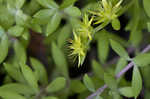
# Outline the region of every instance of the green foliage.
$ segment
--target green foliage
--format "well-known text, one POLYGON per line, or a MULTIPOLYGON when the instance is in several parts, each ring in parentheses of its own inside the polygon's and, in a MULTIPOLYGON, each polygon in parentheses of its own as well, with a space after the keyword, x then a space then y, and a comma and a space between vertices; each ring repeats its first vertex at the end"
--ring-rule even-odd
POLYGON ((110 40, 111 46, 114 51, 121 57, 123 57, 123 58, 128 60, 129 59, 130 59, 127 52, 126 51, 119 43, 113 40, 110 40))
POLYGON ((52 43, 52 54, 54 55, 52 55, 55 63, 58 69, 61 73, 62 74, 66 77, 68 77, 67 63, 65 57, 63 53, 58 46, 54 43, 52 43))
POLYGON ((136 65, 141 67, 144 66, 148 66, 150 63, 149 58, 150 60, 150 54, 148 53, 143 53, 145 54, 140 54, 136 56, 133 60, 136 65))
POLYGON ((58 5, 52 0, 47 0, 43 1, 41 0, 37 0, 39 4, 45 7, 53 9, 57 9, 58 7, 58 5))
POLYGON ((0 56, 0 63, 2 63, 6 57, 8 53, 9 43, 7 35, 3 34, 3 29, 2 31, 1 35, 2 34, 0 42, 0 53, 1 51, 0 56))
POLYGON ((98 95, 97 95, 95 99, 104 99, 98 95))
POLYGON ((132 78, 132 86, 130 87, 124 87, 119 89, 119 92, 123 95, 130 98, 131 97, 135 97, 135 99, 137 98, 142 89, 142 80, 139 70, 137 66, 134 66, 132 78))
POLYGON ((65 14, 67 14, 73 17, 80 17, 81 15, 81 11, 79 10, 80 9, 74 6, 71 6, 67 8, 63 11, 67 13, 65 14))
POLYGON ((117 65, 116 66, 115 72, 116 76, 122 69, 123 71, 123 68, 127 65, 127 61, 123 58, 120 58, 118 61, 117 65))
POLYGON ((43 19, 49 17, 53 15, 55 10, 51 9, 43 9, 41 10, 34 15, 34 18, 41 19, 43 19))
POLYGON ((133 93, 135 98, 137 98, 139 94, 142 89, 142 80, 138 67, 134 66, 132 80, 132 87, 133 93))
POLYGON ((2 98, 9 99, 13 98, 14 99, 27 99, 23 96, 19 95, 19 94, 12 91, 13 92, 9 91, 6 91, 0 90, 0 95, 2 98))
POLYGON ((67 8, 69 6, 75 3, 77 0, 64 0, 62 4, 60 6, 61 9, 67 8))
POLYGON ((47 83, 48 85, 48 80, 47 73, 43 65, 44 64, 39 63, 41 62, 39 61, 38 60, 34 58, 30 58, 31 64, 34 70, 35 74, 35 75, 41 83, 46 85, 47 83))
POLYGON ((128 27, 128 24, 127 27, 129 28, 131 28, 128 30, 131 30, 130 38, 130 42, 135 46, 138 46, 142 39, 142 31, 138 28, 142 28, 140 26, 140 15, 141 17, 140 7, 138 1, 136 0, 133 7, 133 14, 134 12, 132 20, 129 22, 129 27, 128 27), (136 39, 135 37, 136 34, 136 39))
POLYGON ((15 53, 16 60, 22 64, 25 64, 26 62, 27 57, 26 54, 24 46, 18 41, 15 41, 14 46, 14 51, 16 54, 15 53), (21 56, 21 57, 20 58, 20 56, 21 56))
POLYGON ((21 70, 24 77, 27 82, 35 92, 39 92, 37 91, 39 90, 37 80, 34 74, 29 66, 22 64, 21 65, 21 70))
POLYGON ((53 93, 51 92, 56 92, 64 88, 66 84, 66 79, 62 77, 58 77, 60 78, 57 78, 47 86, 46 90, 48 91, 46 92, 53 93))
POLYGON ((84 84, 80 83, 82 82, 78 80, 72 80, 71 83, 70 88, 72 89, 70 90, 76 93, 81 93, 85 91, 86 90, 86 86, 85 88, 84 84), (78 87, 77 88, 77 86, 78 86, 78 87))
POLYGON ((23 82, 24 80, 22 76, 22 74, 19 69, 18 67, 13 66, 13 65, 8 63, 4 63, 4 67, 9 76, 11 77, 15 80, 19 82, 23 82))
POLYGON ((105 63, 106 60, 108 55, 109 49, 109 40, 107 31, 104 30, 100 32, 102 33, 99 34, 98 43, 98 56, 102 63, 105 63))
POLYGON ((112 27, 116 30, 120 30, 120 21, 118 19, 114 19, 113 21, 112 19, 112 27))
POLYGON ((24 28, 20 26, 13 26, 15 27, 11 27, 8 31, 8 33, 12 36, 17 37, 21 36, 24 30, 24 28))
POLYGON ((107 85, 111 90, 116 91, 117 89, 117 81, 114 79, 116 78, 111 75, 107 73, 104 73, 104 80, 107 85))
POLYGON ((24 6, 25 0, 17 0, 16 3, 16 8, 18 8, 18 9, 22 8, 23 4, 24 6))
POLYGON ((65 41, 70 37, 71 33, 71 30, 69 25, 68 24, 63 27, 62 28, 60 31, 59 36, 58 34, 57 44, 58 42, 58 47, 60 47, 60 48, 64 46, 67 42, 65 41))
POLYGON ((134 97, 134 93, 133 92, 132 87, 122 87, 124 88, 120 88, 119 91, 123 96, 130 97, 128 98, 134 97))
POLYGON ((57 11, 52 17, 50 21, 48 23, 46 29, 46 34, 47 36, 54 32, 58 27, 60 23, 61 19, 61 16, 57 11))
POLYGON ((0 90, 7 91, 15 92, 21 94, 28 95, 32 95, 35 93, 31 90, 29 90, 30 88, 31 87, 24 84, 18 83, 9 83, 11 84, 7 84, 1 87, 0 86, 0 90))
POLYGON ((143 3, 145 11, 150 18, 150 8, 148 4, 150 3, 150 1, 148 0, 143 0, 143 3))
POLYGON ((150 66, 150 55, 148 51, 150 50, 150 38, 150 17, 150 0, 72 0, 0 0, 0 78, 1 81, 0 86, 0 99, 67 99, 71 96, 78 96, 74 99, 124 99, 123 97, 133 98, 137 99, 138 95, 143 99, 149 99, 150 90, 150 82, 149 78, 150 66), (128 76, 123 76, 132 66, 133 70, 128 76), (132 77, 131 82, 125 79, 132 77), (117 57, 113 52, 113 51, 119 55, 117 57), (149 45, 145 48, 142 48, 147 45, 149 45), (142 52, 141 49, 145 49, 142 52))
POLYGON ((83 81, 85 85, 88 89, 89 91, 94 92, 95 92, 95 88, 93 83, 91 79, 92 78, 88 78, 90 77, 86 74, 85 73, 83 80, 83 81))
POLYGON ((94 71, 95 75, 102 79, 104 78, 104 71, 102 67, 97 61, 93 60, 92 63, 93 73, 94 71))

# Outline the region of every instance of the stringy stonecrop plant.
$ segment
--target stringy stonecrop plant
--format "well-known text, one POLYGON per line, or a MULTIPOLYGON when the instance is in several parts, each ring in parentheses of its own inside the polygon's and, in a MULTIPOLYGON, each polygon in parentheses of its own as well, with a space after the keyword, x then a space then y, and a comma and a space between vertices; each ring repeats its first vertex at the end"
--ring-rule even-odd
MULTIPOLYGON (((71 41, 72 45, 70 47, 72 50, 72 54, 70 55, 77 55, 78 57, 78 66, 82 65, 83 62, 89 45, 89 41, 90 43, 92 39, 95 32, 97 32, 102 29, 108 24, 110 23, 108 22, 112 22, 112 26, 114 27, 114 29, 118 30, 121 27, 119 26, 119 28, 118 27, 118 26, 114 26, 114 24, 117 24, 118 24, 119 21, 117 18, 118 18, 118 13, 121 9, 121 6, 122 0, 121 0, 116 3, 115 1, 117 0, 102 0, 99 2, 99 6, 96 11, 87 11, 92 14, 90 15, 92 16, 90 20, 89 19, 88 15, 86 14, 83 15, 83 19, 79 26, 79 28, 78 26, 74 33, 74 40, 71 41), (92 26, 92 22, 94 21, 94 24, 101 24, 98 26, 98 30, 96 27, 95 31, 92 26), (116 23, 116 20, 118 22, 116 23), (115 21, 115 23, 113 22, 115 21)), ((121 24, 119 22, 119 24, 119 25, 121 24)))
POLYGON ((144 46, 150 42, 150 5, 150 0, 0 0, 0 80, 1 78, 0 87, 0 99, 69 99, 70 97, 76 95, 71 99, 124 99, 123 97, 133 98, 137 99, 139 95, 144 99, 150 99, 150 79, 149 81, 150 63, 150 45, 144 46), (89 73, 90 77, 86 74, 82 76, 71 79, 72 72, 69 71, 72 65, 77 69, 82 68, 85 58, 88 58, 92 66, 89 73), (129 32, 129 40, 119 36, 117 32, 121 29, 129 32), (131 81, 127 81, 123 76, 130 68, 133 68, 132 75, 130 75, 131 81), (69 60, 67 52, 68 48, 72 52, 69 52, 69 57, 73 56, 78 61, 78 67, 76 67, 74 62, 69 60), (128 20, 127 24, 120 25, 119 17, 123 15, 128 20), (95 48, 90 47, 91 42, 96 43, 97 45, 97 55, 95 56, 95 48), (115 55, 110 55, 112 51, 110 52, 110 47, 120 57, 115 57, 115 55), (32 57, 28 52, 35 52, 35 48, 38 53, 32 57), (38 33, 43 40, 33 37, 38 33), (87 51, 89 51, 92 57, 87 57, 87 51), (81 5, 80 9, 76 6, 76 2, 81 5), (109 24, 111 24, 115 33, 111 33, 112 30, 109 24), (32 49, 33 45, 39 45, 37 47, 32 49), (69 40, 70 46, 67 41, 68 41, 73 35, 72 40, 69 40), (130 54, 134 55, 134 57, 130 57, 130 54), (37 57, 44 61, 39 61, 37 57), (94 50, 91 54, 90 50, 94 50), (41 63, 44 62, 46 66, 41 63), (110 61, 108 61, 108 56, 110 61))
POLYGON ((111 21, 117 18, 118 16, 118 12, 120 11, 121 7, 122 0, 121 0, 117 3, 112 1, 113 0, 103 0, 99 2, 99 9, 98 7, 97 11, 93 12, 95 11, 89 11, 90 13, 96 16, 94 20, 97 21, 93 24, 99 24, 107 21, 111 21))
POLYGON ((89 18, 87 14, 84 14, 83 21, 84 22, 80 22, 79 26, 76 30, 75 28, 73 35, 74 33, 74 40, 71 40, 71 44, 70 48, 72 49, 72 54, 70 55, 77 55, 78 57, 78 66, 80 66, 84 59, 86 54, 86 52, 88 48, 87 45, 88 47, 87 42, 88 42, 92 40, 93 31, 93 27, 91 25, 93 20, 93 16, 89 21, 89 18))

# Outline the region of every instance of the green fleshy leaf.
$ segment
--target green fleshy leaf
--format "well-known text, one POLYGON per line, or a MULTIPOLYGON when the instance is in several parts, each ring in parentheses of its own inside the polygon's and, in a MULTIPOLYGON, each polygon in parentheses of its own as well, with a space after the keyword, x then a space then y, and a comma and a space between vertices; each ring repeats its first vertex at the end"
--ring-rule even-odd
POLYGON ((149 3, 150 5, 150 0, 143 0, 143 3, 145 11, 150 18, 150 8, 149 3))
POLYGON ((6 71, 7 71, 8 75, 14 79, 19 82, 24 82, 24 80, 23 76, 20 71, 20 69, 15 67, 15 66, 12 65, 14 64, 5 63, 3 64, 6 71))
POLYGON ((108 35, 106 31, 103 30, 99 35, 98 40, 98 58, 102 61, 100 62, 105 63, 106 60, 109 52, 109 40, 107 36, 108 35))
POLYGON ((119 89, 120 94, 129 98, 134 97, 134 93, 133 92, 132 87, 124 87, 119 89))
POLYGON ((48 80, 47 73, 45 69, 43 64, 39 63, 41 62, 39 61, 38 60, 34 58, 30 58, 31 65, 33 68, 36 73, 37 71, 37 75, 36 75, 41 83, 46 85, 47 83, 48 85, 48 80))
POLYGON ((22 8, 22 7, 24 4, 26 0, 16 0, 16 8, 18 9, 22 8))
POLYGON ((60 49, 65 43, 68 43, 66 42, 69 37, 71 34, 71 30, 69 25, 64 25, 66 26, 62 27, 62 29, 61 29, 57 39, 57 42, 60 49))
POLYGON ((34 91, 37 92, 39 91, 37 80, 35 77, 34 73, 33 72, 30 67, 24 64, 20 64, 21 66, 21 70, 24 76, 24 77, 30 86, 32 88, 33 88, 34 91))
POLYGON ((16 24, 19 25, 24 26, 28 26, 30 18, 27 14, 23 13, 23 11, 22 10, 18 10, 16 13, 15 20, 16 18, 16 24))
POLYGON ((116 89, 117 91, 117 82, 115 78, 116 77, 114 77, 111 75, 107 73, 104 73, 104 80, 107 85, 110 89, 115 91, 116 89))
POLYGON ((19 63, 25 64, 26 62, 27 57, 26 54, 25 49, 22 44, 18 41, 16 40, 14 44, 14 49, 16 58, 19 63), (21 56, 21 57, 20 58, 20 56, 21 56))
POLYGON ((128 42, 124 39, 112 32, 111 33, 110 32, 108 36, 109 38, 110 39, 111 39, 117 42, 118 42, 123 46, 129 46, 129 42, 128 42))
POLYGON ((140 17, 141 19, 140 15, 141 17, 140 12, 140 8, 139 1, 135 1, 133 11, 133 17, 130 22, 129 26, 131 30, 129 41, 135 46, 138 46, 142 40, 143 34, 142 36, 142 32, 140 28, 141 28, 140 25, 140 17), (136 34, 136 38, 135 36, 136 34))
POLYGON ((104 78, 104 71, 102 67, 97 61, 93 60, 92 63, 93 73, 94 71, 95 75, 102 79, 104 78))
POLYGON ((25 29, 23 32, 22 37, 23 39, 28 40, 29 40, 30 36, 29 34, 30 34, 28 29, 25 29))
MULTIPOLYGON (((10 12, 8 8, 6 8, 8 7, 2 4, 0 6, 0 24, 3 28, 7 29, 11 27, 14 23, 15 22, 14 17, 10 12)), ((6 1, 7 0, 5 0, 5 1, 6 1)), ((11 0, 11 1, 12 1, 13 0, 11 0)))
POLYGON ((113 99, 122 99, 119 93, 117 92, 119 91, 116 91, 112 92, 112 95, 113 99))
POLYGON ((55 13, 55 15, 53 15, 51 19, 46 28, 46 36, 48 36, 52 33, 58 28, 61 21, 61 17, 60 13, 56 12, 58 13, 55 13))
POLYGON ((60 48, 54 43, 52 43, 52 56, 56 65, 57 69, 59 70, 62 75, 63 73, 63 77, 64 75, 67 79, 68 78, 68 74, 67 65, 67 61, 64 55, 64 54, 60 48))
POLYGON ((68 7, 74 4, 77 0, 63 0, 63 2, 60 6, 60 9, 63 9, 68 7))
POLYGON ((121 28, 119 19, 113 19, 111 24, 112 24, 113 29, 118 30, 120 30, 120 26, 121 28))
POLYGON ((8 33, 12 36, 17 37, 21 36, 24 30, 24 27, 18 25, 11 27, 8 31, 8 33))
POLYGON ((75 28, 81 27, 80 26, 81 21, 77 18, 76 17, 72 17, 69 19, 69 23, 70 22, 72 27, 75 28))
POLYGON ((5 99, 27 99, 25 97, 20 95, 15 92, 9 91, 0 90, 0 96, 5 99))
POLYGON ((43 0, 45 1, 41 0, 37 0, 39 4, 43 6, 48 8, 55 9, 59 8, 59 7, 54 0, 43 0))
POLYGON ((103 99, 101 96, 97 95, 94 99, 103 99))
POLYGON ((134 32, 134 29, 131 33, 131 37, 130 35, 131 38, 130 39, 134 46, 138 46, 142 40, 143 38, 142 31, 138 30, 135 30, 134 32), (136 34, 136 38, 135 36, 136 34))
POLYGON ((137 98, 140 93, 142 89, 142 80, 139 70, 137 66, 134 66, 132 78, 132 87, 133 93, 135 98, 137 98))
POLYGON ((89 91, 93 92, 97 91, 95 89, 95 87, 93 83, 91 78, 89 78, 87 74, 85 74, 83 80, 83 81, 85 85, 88 89, 89 91))
POLYGON ((30 89, 29 91, 30 87, 24 84, 18 83, 8 83, 10 84, 6 84, 0 87, 0 90, 9 91, 15 92, 21 94, 27 95, 31 95, 35 93, 31 90, 30 89))
MULTIPOLYGON (((40 25, 47 25, 50 21, 52 16, 44 18, 43 19, 37 18, 34 17, 31 22, 33 23, 31 24, 40 25)), ((43 28, 45 29, 45 27, 43 28)), ((45 32, 45 30, 43 31, 45 32)), ((32 28, 32 25, 31 26, 32 28)))
POLYGON ((55 10, 49 9, 43 9, 39 11, 34 15, 35 18, 42 19, 52 16, 54 14, 55 10))
POLYGON ((47 92, 51 93, 56 92, 64 88, 66 84, 66 79, 62 77, 59 77, 57 78, 48 85, 46 89, 47 91, 47 92))
POLYGON ((75 17, 80 17, 81 16, 81 12, 80 9, 74 6, 71 6, 69 7, 65 9, 64 8, 64 12, 70 16, 75 17))
POLYGON ((31 26, 30 26, 32 30, 38 33, 42 33, 42 29, 40 25, 38 24, 31 24, 31 26))
POLYGON ((123 58, 120 58, 118 62, 116 67, 115 72, 116 76, 122 69, 123 71, 123 68, 127 65, 127 61, 123 58))
POLYGON ((81 93, 85 91, 86 89, 86 87, 80 82, 82 81, 76 80, 72 80, 71 83, 70 88, 72 89, 70 90, 76 93, 81 93), (77 86, 78 86, 78 87, 77 88, 77 86))
POLYGON ((113 40, 110 40, 111 46, 114 51, 121 57, 125 58, 126 60, 130 59, 127 52, 126 51, 119 43, 113 40))
POLYGON ((9 43, 7 35, 4 34, 1 38, 0 41, 0 64, 4 61, 7 56, 9 47, 9 43))
POLYGON ((145 54, 140 54, 136 56, 133 60, 136 65, 141 67, 144 66, 148 66, 150 63, 149 58, 150 60, 150 53, 143 53, 145 54))

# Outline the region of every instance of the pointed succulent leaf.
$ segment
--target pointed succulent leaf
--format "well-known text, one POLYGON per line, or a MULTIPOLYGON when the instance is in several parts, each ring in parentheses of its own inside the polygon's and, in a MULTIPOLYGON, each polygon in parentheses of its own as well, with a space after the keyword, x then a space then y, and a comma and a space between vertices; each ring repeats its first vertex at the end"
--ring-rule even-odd
POLYGON ((137 98, 140 93, 142 89, 142 80, 141 75, 137 66, 134 66, 132 78, 132 87, 133 93, 135 98, 137 98))
POLYGON ((119 43, 113 40, 110 40, 111 46, 114 51, 121 57, 125 58, 126 60, 130 59, 127 52, 126 51, 119 43))
POLYGON ((95 92, 95 87, 90 77, 86 74, 87 75, 84 75, 83 81, 85 85, 88 89, 89 91, 94 92, 95 92))
POLYGON ((63 77, 59 77, 57 78, 48 85, 46 89, 47 91, 47 92, 51 93, 56 92, 64 88, 65 88, 66 83, 66 79, 63 77))

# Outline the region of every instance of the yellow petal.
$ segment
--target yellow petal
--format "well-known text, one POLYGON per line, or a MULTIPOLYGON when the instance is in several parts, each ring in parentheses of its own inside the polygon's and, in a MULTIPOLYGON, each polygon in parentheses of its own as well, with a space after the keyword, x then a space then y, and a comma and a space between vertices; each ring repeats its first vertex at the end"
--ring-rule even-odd
POLYGON ((107 0, 102 0, 102 4, 105 10, 107 10, 108 6, 109 6, 107 0))
POLYGON ((121 0, 114 6, 118 8, 121 4, 123 1, 124 0, 121 0))
POLYGON ((106 19, 102 18, 101 19, 94 23, 94 24, 98 24, 104 22, 105 20, 106 19))
POLYGON ((94 18, 94 16, 92 16, 92 17, 88 23, 88 26, 91 26, 91 24, 94 18))

